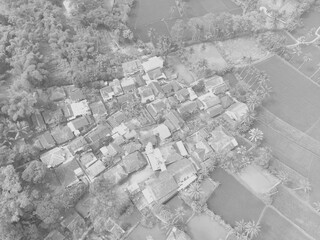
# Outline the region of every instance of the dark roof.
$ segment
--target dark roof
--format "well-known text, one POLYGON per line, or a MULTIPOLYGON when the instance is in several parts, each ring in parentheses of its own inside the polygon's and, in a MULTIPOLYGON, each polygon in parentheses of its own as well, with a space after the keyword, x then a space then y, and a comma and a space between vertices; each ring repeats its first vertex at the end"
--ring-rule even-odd
POLYGON ((71 121, 71 122, 73 125, 75 129, 79 130, 89 125, 90 125, 90 120, 89 122, 90 117, 88 116, 83 116, 78 118, 77 118, 71 121))
POLYGON ((78 152, 83 150, 84 149, 88 146, 88 144, 84 137, 83 136, 79 136, 68 144, 68 148, 73 155, 78 152))
POLYGON ((68 126, 60 126, 62 125, 55 127, 51 132, 52 135, 55 140, 58 144, 61 144, 66 142, 74 138, 74 135, 68 126))
POLYGON ((70 104, 63 104, 62 109, 62 111, 65 117, 68 118, 73 117, 74 115, 74 113, 73 112, 70 104))
POLYGON ((87 174, 92 178, 95 178, 96 177, 103 172, 106 168, 103 163, 102 161, 98 160, 95 162, 86 169, 87 174))
POLYGON ((77 163, 76 159, 74 159, 66 163, 60 165, 56 168, 55 169, 56 174, 61 184, 65 187, 69 186, 70 185, 78 180, 77 176, 75 174, 74 170, 75 170, 81 167, 77 163))
POLYGON ((55 146, 55 142, 52 136, 48 130, 47 132, 46 132, 39 136, 39 138, 38 138, 41 144, 44 149, 49 149, 55 146))
POLYGON ((121 164, 125 170, 128 174, 136 171, 142 168, 147 165, 147 162, 143 155, 139 152, 137 151, 135 152, 130 154, 124 157, 121 164))
POLYGON ((66 94, 63 88, 61 87, 52 87, 47 90, 49 97, 50 101, 60 101, 64 99, 65 99, 66 95, 66 94))
POLYGON ((63 117, 63 113, 61 109, 57 108, 59 109, 53 110, 55 111, 47 110, 42 112, 43 120, 44 118, 45 123, 49 125, 52 124, 57 123, 56 121, 57 119, 61 119, 63 117))
POLYGON ((139 87, 144 86, 146 85, 146 81, 140 76, 142 75, 137 74, 139 75, 135 75, 135 77, 134 75, 135 81, 138 85, 139 87))
POLYGON ((32 122, 36 129, 37 128, 39 130, 41 130, 46 129, 46 125, 41 114, 39 113, 34 113, 36 114, 32 114, 31 117, 32 122))
POLYGON ((103 125, 98 125, 97 127, 87 134, 86 139, 91 143, 98 141, 103 138, 107 137, 107 135, 111 134, 111 130, 109 126, 103 125))
POLYGON ((233 100, 227 95, 223 96, 220 100, 221 100, 221 104, 224 109, 228 108, 233 102, 233 100))
POLYGON ((207 109, 206 112, 207 110, 207 112, 212 118, 217 116, 223 112, 223 108, 222 105, 219 104, 217 105, 207 109))
POLYGON ((133 100, 135 98, 133 93, 127 93, 124 95, 118 96, 117 99, 118 103, 122 104, 125 103, 126 103, 133 100))
POLYGON ((118 126, 127 119, 125 114, 121 111, 119 111, 115 113, 108 118, 108 121, 109 123, 113 128, 118 126))
POLYGON ((102 101, 98 101, 100 102, 95 102, 90 104, 89 106, 91 110, 94 117, 105 115, 107 115, 108 114, 104 104, 103 105, 102 101))
POLYGON ((179 83, 176 80, 172 80, 174 81, 171 81, 168 83, 162 86, 162 89, 165 94, 175 93, 176 92, 181 89, 181 87, 179 83))
POLYGON ((64 240, 65 238, 59 231, 55 230, 52 231, 48 234, 44 240, 64 240))
POLYGON ((181 128, 184 122, 182 118, 180 116, 175 110, 172 110, 169 112, 164 116, 167 122, 165 122, 165 123, 170 130, 173 131, 181 128))

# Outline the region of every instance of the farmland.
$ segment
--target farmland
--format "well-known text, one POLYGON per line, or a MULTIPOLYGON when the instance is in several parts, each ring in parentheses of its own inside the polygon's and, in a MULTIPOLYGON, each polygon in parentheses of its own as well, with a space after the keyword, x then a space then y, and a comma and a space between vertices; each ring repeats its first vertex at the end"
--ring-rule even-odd
POLYGON ((246 221, 253 220, 257 221, 264 206, 264 203, 239 183, 234 177, 230 175, 222 169, 217 169, 211 175, 214 180, 220 182, 220 186, 216 189, 214 193, 208 201, 208 208, 215 213, 219 215, 228 223, 232 225, 237 221, 243 219, 246 221))

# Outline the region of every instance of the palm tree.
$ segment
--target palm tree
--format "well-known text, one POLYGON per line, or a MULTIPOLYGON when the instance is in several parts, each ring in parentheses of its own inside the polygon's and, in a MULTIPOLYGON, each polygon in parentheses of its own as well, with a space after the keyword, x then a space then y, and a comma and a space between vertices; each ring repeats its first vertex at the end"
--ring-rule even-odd
POLYGON ((263 132, 260 130, 256 128, 254 128, 250 130, 249 133, 249 139, 251 142, 255 142, 255 143, 259 142, 263 140, 263 132))
POLYGON ((179 221, 183 221, 183 217, 185 216, 185 212, 184 208, 180 206, 181 207, 176 208, 175 210, 174 217, 172 221, 174 223, 178 222, 179 221))
POLYGON ((318 212, 320 212, 320 201, 315 202, 313 203, 314 207, 314 209, 318 212))
POLYGON ((297 56, 300 56, 302 53, 301 47, 299 45, 295 45, 292 49, 293 56, 292 54, 292 56, 290 60, 289 58, 289 63, 293 58, 295 53, 297 56))
POLYGON ((261 92, 255 91, 251 93, 250 93, 248 97, 247 98, 247 102, 246 100, 249 110, 253 111, 256 107, 260 106, 262 102, 262 97, 260 93, 261 92))
POLYGON ((279 171, 278 173, 277 171, 277 176, 281 182, 281 183, 286 184, 289 180, 289 174, 287 172, 283 171, 279 171))
POLYGON ((190 197, 194 200, 198 200, 202 197, 204 193, 199 183, 194 183, 190 185, 188 189, 188 192, 187 192, 190 197))
POLYGON ((245 232, 247 237, 250 237, 251 240, 252 238, 257 236, 261 230, 261 228, 259 224, 254 221, 250 221, 246 224, 245 228, 245 232))
POLYGON ((307 55, 303 56, 303 63, 297 68, 299 69, 307 62, 311 61, 312 59, 310 54, 305 54, 307 55))
POLYGON ((312 189, 311 185, 308 179, 301 179, 299 182, 299 187, 292 190, 298 191, 296 190, 302 190, 306 193, 310 192, 312 189))
POLYGON ((170 9, 170 18, 173 18, 174 13, 176 9, 176 6, 171 6, 170 9))
POLYGON ((152 42, 152 41, 155 36, 156 30, 154 28, 150 28, 148 31, 148 36, 151 42, 152 42))
POLYGON ((244 232, 246 228, 247 223, 244 221, 244 219, 241 220, 236 222, 235 224, 235 228, 234 228, 236 232, 240 234, 244 232))

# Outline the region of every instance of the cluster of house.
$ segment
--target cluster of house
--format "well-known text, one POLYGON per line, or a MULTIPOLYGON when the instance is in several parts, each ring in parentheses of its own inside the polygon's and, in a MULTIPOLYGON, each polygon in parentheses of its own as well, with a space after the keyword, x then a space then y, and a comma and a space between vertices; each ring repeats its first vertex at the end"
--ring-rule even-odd
MULTIPOLYGON (((125 182, 127 191, 136 207, 140 210, 160 203, 164 203, 181 190, 187 187, 196 180, 198 172, 214 152, 226 152, 237 146, 237 141, 220 126, 208 133, 204 128, 190 135, 190 130, 183 118, 184 114, 192 114, 200 112, 214 118, 218 116, 223 118, 234 126, 245 117, 248 111, 246 104, 234 100, 227 94, 228 86, 221 77, 217 76, 202 80, 206 89, 200 95, 194 92, 192 86, 185 86, 178 81, 174 75, 167 78, 163 71, 164 60, 159 57, 152 57, 147 59, 131 61, 123 64, 124 79, 120 80, 115 79, 100 90, 101 100, 92 103, 87 100, 81 89, 72 86, 50 89, 50 99, 56 102, 59 107, 53 111, 46 111, 32 115, 32 121, 41 134, 36 139, 35 144, 44 152, 40 157, 41 161, 54 170, 61 184, 66 187, 81 181, 88 183, 92 182, 98 176, 102 175, 114 184, 121 184, 125 182), (126 113, 123 109, 115 112, 109 110, 113 103, 125 104, 134 100, 140 101, 143 108, 138 110, 141 117, 128 119, 126 113), (178 132, 188 135, 184 140, 173 138, 178 132), (107 119, 102 124, 97 120, 102 118, 107 119), (66 119, 60 124, 55 124, 62 119, 66 119)), ((114 222, 114 232, 115 239, 119 239, 123 234, 119 226, 114 222)), ((89 211, 78 210, 83 217, 88 217, 89 211)), ((85 200, 79 202, 79 206, 85 205, 85 200)))

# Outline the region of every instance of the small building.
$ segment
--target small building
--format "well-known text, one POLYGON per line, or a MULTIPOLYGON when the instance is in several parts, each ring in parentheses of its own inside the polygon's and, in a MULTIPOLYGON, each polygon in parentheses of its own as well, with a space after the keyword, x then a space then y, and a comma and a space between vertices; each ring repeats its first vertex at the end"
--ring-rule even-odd
POLYGON ((66 92, 69 99, 73 102, 77 102, 81 101, 85 99, 85 96, 83 92, 80 88, 75 87, 74 85, 68 85, 70 86, 65 86, 64 88, 66 92))
POLYGON ((78 174, 79 176, 79 172, 83 172, 82 171, 79 165, 76 160, 77 159, 73 159, 73 160, 66 162, 62 164, 55 168, 56 176, 57 174, 58 179, 62 186, 67 187, 73 185, 73 184, 78 182, 79 180, 77 177, 78 174))
POLYGON ((74 114, 73 112, 70 104, 65 104, 64 102, 62 105, 61 103, 61 108, 64 116, 66 119, 70 119, 74 118, 74 114))
POLYGON ((134 60, 132 61, 127 62, 123 63, 122 62, 122 66, 123 72, 125 77, 130 76, 139 72, 143 69, 141 64, 140 60, 134 60))
POLYGON ((214 94, 219 94, 227 91, 228 90, 228 86, 227 85, 224 81, 222 77, 218 76, 213 76, 213 77, 206 79, 204 79, 204 82, 206 90, 214 94))
POLYGON ((141 87, 146 85, 146 81, 144 80, 140 74, 137 74, 133 76, 137 85, 139 86, 137 87, 141 87))
POLYGON ((126 144, 122 147, 126 155, 130 154, 136 151, 139 151, 142 147, 142 146, 138 141, 134 142, 136 141, 132 141, 126 144))
POLYGON ((102 146, 104 147, 100 148, 100 151, 104 156, 109 157, 114 157, 119 153, 121 152, 121 148, 116 144, 115 143, 111 143, 107 146, 102 146))
POLYGON ((125 78, 121 80, 121 86, 123 90, 125 93, 132 92, 136 89, 136 86, 135 79, 131 77, 127 77, 129 78, 125 78))
POLYGON ((73 112, 73 117, 81 116, 86 115, 90 115, 91 113, 87 100, 81 100, 83 101, 72 103, 70 104, 72 112, 73 112))
POLYGON ((66 94, 63 88, 61 87, 51 87, 47 89, 47 91, 49 98, 50 101, 61 101, 65 99, 66 98, 66 94))
POLYGON ((152 89, 150 87, 144 86, 146 87, 139 88, 139 93, 141 98, 141 102, 144 103, 151 102, 155 100, 155 96, 152 89))
POLYGON ((235 138, 226 134, 222 126, 219 126, 212 131, 211 135, 212 135, 208 142, 215 152, 220 153, 225 153, 231 150, 237 146, 238 144, 235 138))
POLYGON ((37 131, 41 131, 46 129, 46 125, 42 116, 41 113, 35 113, 31 115, 31 120, 34 127, 35 127, 37 131))
POLYGON ((219 105, 216 105, 207 109, 206 111, 208 115, 212 118, 213 118, 221 114, 223 111, 224 110, 221 104, 217 104, 219 105))
POLYGON ((159 83, 157 82, 153 82, 155 81, 151 82, 148 85, 148 87, 152 88, 152 90, 155 96, 162 97, 162 95, 164 96, 163 90, 162 89, 159 83))
POLYGON ((98 176, 104 171, 105 171, 106 168, 102 161, 98 160, 96 161, 86 169, 87 174, 89 177, 89 178, 91 181, 98 176))
POLYGON ((54 230, 50 232, 44 239, 45 240, 64 240, 66 239, 64 235, 62 235, 58 230, 54 230))
POLYGON ((40 159, 48 168, 53 167, 55 167, 65 162, 70 161, 74 158, 68 148, 64 147, 57 147, 53 149, 40 155, 40 159))
POLYGON ((159 137, 161 141, 165 141, 167 138, 171 137, 171 133, 168 127, 164 124, 160 124, 152 130, 155 135, 159 135, 159 137))
POLYGON ((195 112, 200 109, 199 108, 198 105, 196 101, 189 101, 182 103, 178 109, 177 110, 181 116, 183 114, 189 113, 191 114, 195 112))
POLYGON ((79 152, 84 151, 88 149, 88 144, 84 137, 82 136, 80 136, 78 137, 69 143, 68 142, 68 146, 67 146, 71 153, 74 155, 79 152))
POLYGON ((179 186, 178 185, 172 175, 167 171, 163 171, 163 172, 156 173, 149 179, 145 181, 145 189, 142 191, 149 204, 154 203, 164 203, 171 199, 178 191, 179 186))
POLYGON ((123 158, 121 164, 122 168, 123 167, 127 174, 133 173, 133 172, 137 171, 147 165, 147 162, 143 155, 139 152, 137 151, 135 152, 130 154, 124 157, 123 158))
POLYGON ((95 155, 91 152, 86 152, 84 153, 79 156, 79 160, 82 165, 86 168, 87 168, 95 162, 97 161, 97 159, 95 155))
POLYGON ((166 75, 162 72, 161 68, 155 68, 157 69, 151 70, 148 72, 147 71, 147 75, 150 80, 157 80, 166 79, 166 75))
POLYGON ((52 136, 57 143, 58 144, 62 144, 68 141, 69 141, 74 138, 74 134, 73 133, 68 126, 62 126, 60 125, 56 127, 51 131, 52 136))
POLYGON ((56 144, 54 139, 50 133, 51 132, 47 131, 46 132, 39 136, 38 139, 39 142, 41 147, 43 148, 41 149, 49 149, 53 148, 56 144))
POLYGON ((165 100, 163 99, 157 99, 152 102, 148 104, 147 104, 146 108, 152 117, 155 119, 161 116, 163 112, 167 109, 167 105, 165 100))
POLYGON ((173 227, 169 232, 166 240, 192 240, 192 238, 186 234, 186 233, 175 227, 173 227))
POLYGON ((184 102, 188 100, 189 98, 190 100, 190 94, 188 89, 187 88, 183 88, 181 89, 175 93, 175 95, 178 101, 180 102, 184 102))
POLYGON ((126 115, 121 111, 118 111, 112 115, 108 118, 108 122, 111 126, 113 128, 117 127, 122 123, 124 123, 127 119, 126 115))
POLYGON ((112 234, 112 239, 117 240, 121 239, 121 238, 125 233, 125 231, 114 221, 110 218, 107 220, 106 227, 107 225, 106 230, 112 234))
POLYGON ((179 91, 181 88, 180 84, 175 80, 174 80, 167 83, 162 86, 161 85, 163 93, 167 95, 168 96, 170 96, 179 91))
POLYGON ((222 107, 225 109, 231 106, 234 102, 230 96, 226 95, 220 98, 222 107))
POLYGON ((62 220, 61 225, 65 228, 67 228, 70 232, 74 233, 73 232, 77 231, 77 227, 80 226, 85 226, 85 222, 83 218, 75 211, 74 210, 70 212, 69 212, 66 217, 62 220))
POLYGON ((211 92, 207 93, 197 98, 200 100, 204 107, 204 109, 208 109, 209 108, 217 105, 221 103, 220 98, 212 93, 211 92))
POLYGON ((146 61, 142 63, 143 70, 147 73, 150 71, 160 68, 160 69, 163 68, 164 60, 160 57, 155 56, 150 58, 146 61))
POLYGON ((112 87, 113 86, 107 86, 105 87, 101 89, 100 88, 100 93, 102 98, 104 102, 106 102, 112 99, 115 95, 114 91, 112 87))
POLYGON ((129 176, 120 164, 117 164, 117 165, 113 167, 106 171, 103 175, 105 179, 110 180, 111 184, 115 185, 121 182, 127 178, 129 176))
POLYGON ((148 163, 153 171, 162 170, 160 171, 165 171, 166 169, 166 164, 165 166, 166 159, 163 157, 161 152, 159 148, 155 148, 155 150, 150 142, 146 145, 145 151, 147 158, 148 163))
POLYGON ((247 115, 249 111, 249 110, 248 106, 244 103, 240 102, 236 102, 227 109, 225 113, 232 119, 237 122, 239 122, 243 120, 247 115))
POLYGON ((44 120, 46 124, 50 125, 57 124, 61 123, 62 120, 64 115, 61 109, 59 108, 53 111, 49 110, 47 110, 43 111, 42 114, 44 120))
POLYGON ((165 119, 166 119, 164 123, 170 130, 171 132, 174 131, 181 129, 184 124, 184 122, 183 120, 180 116, 175 110, 171 110, 171 111, 164 115, 165 119))
POLYGON ((126 94, 118 96, 116 99, 117 99, 118 104, 122 105, 129 102, 133 102, 135 99, 135 97, 134 93, 126 93, 126 94))
POLYGON ((119 79, 114 79, 110 84, 109 82, 109 86, 111 86, 113 90, 115 96, 118 96, 123 94, 123 92, 120 81, 119 79))
POLYGON ((88 142, 93 150, 98 150, 102 144, 102 140, 107 138, 107 137, 111 135, 111 129, 109 126, 105 125, 100 125, 88 133, 85 137, 88 142))
POLYGON ((67 123, 67 125, 72 132, 73 132, 75 136, 77 136, 81 133, 87 132, 86 131, 90 126, 93 123, 90 117, 88 116, 83 116, 78 118, 77 118, 67 123))
POLYGON ((188 87, 187 89, 189 93, 189 99, 192 101, 196 100, 198 97, 197 95, 192 88, 193 87, 188 87))
POLYGON ((184 145, 182 141, 179 141, 175 143, 176 149, 177 147, 179 154, 180 152, 180 155, 185 157, 189 155, 189 154, 184 145))
POLYGON ((107 110, 105 106, 102 101, 98 101, 98 102, 91 103, 89 106, 91 110, 92 114, 95 119, 99 119, 100 117, 107 116, 108 114, 107 110))

